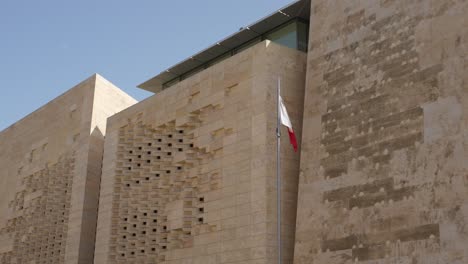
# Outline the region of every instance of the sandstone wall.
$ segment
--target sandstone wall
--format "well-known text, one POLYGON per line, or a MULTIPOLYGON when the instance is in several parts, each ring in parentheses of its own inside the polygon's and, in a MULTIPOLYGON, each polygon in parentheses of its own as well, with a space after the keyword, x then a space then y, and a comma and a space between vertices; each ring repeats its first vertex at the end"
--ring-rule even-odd
POLYGON ((468 123, 468 2, 441 0, 382 0, 358 1, 318 0, 312 2, 312 9, 304 115, 303 140, 296 235, 295 263, 412 263, 458 263, 468 263, 468 123))
MULTIPOLYGON (((283 78, 284 95, 299 134, 301 125, 303 89, 305 80, 305 54, 265 41, 201 72, 110 118, 106 135, 104 161, 95 259, 95 263, 204 263, 270 263, 275 257, 276 236, 275 155, 275 129, 276 124, 275 105, 276 83, 278 75, 283 78)), ((285 183, 283 193, 285 232, 285 263, 291 263, 293 249, 299 156, 293 154, 288 142, 284 140, 284 167, 285 183)))
POLYGON ((136 102, 96 74, 0 133, 0 222, 0 263, 92 263, 97 211, 97 201, 101 171, 103 136, 105 129, 105 118, 99 118, 95 116, 109 116, 136 102))

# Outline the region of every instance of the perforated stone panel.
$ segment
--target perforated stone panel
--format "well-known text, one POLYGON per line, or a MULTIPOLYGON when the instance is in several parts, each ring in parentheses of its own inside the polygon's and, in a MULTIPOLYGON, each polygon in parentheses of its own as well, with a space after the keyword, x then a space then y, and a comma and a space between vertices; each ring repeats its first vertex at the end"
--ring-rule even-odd
POLYGON ((35 173, 30 175, 16 175, 22 179, 20 189, 16 194, 14 200, 10 201, 9 206, 14 216, 8 220, 6 227, 0 229, 0 236, 8 237, 13 240, 12 251, 4 253, 0 253, 0 263, 29 263, 32 261, 37 264, 48 263, 64 263, 65 259, 65 248, 67 235, 72 184, 74 169, 74 160, 73 153, 61 158, 58 162, 35 173))
POLYGON ((219 182, 219 173, 212 172, 208 173, 200 172, 199 164, 206 163, 210 155, 205 155, 193 143, 193 130, 188 127, 175 127, 175 121, 154 129, 147 125, 137 124, 130 124, 120 129, 114 200, 113 208, 116 213, 113 223, 117 231, 112 238, 116 251, 114 257, 117 262, 122 263, 129 261, 140 263, 152 263, 165 261, 165 252, 191 246, 193 242, 193 235, 197 233, 200 228, 211 228, 203 222, 204 202, 203 192, 216 190, 219 182), (203 186, 204 182, 208 181, 210 186, 203 186))

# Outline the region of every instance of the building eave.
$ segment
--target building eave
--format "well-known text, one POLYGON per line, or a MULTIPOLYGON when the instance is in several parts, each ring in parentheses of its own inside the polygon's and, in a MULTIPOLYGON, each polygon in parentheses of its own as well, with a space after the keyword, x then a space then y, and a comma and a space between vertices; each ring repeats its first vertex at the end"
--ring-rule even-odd
POLYGON ((217 58, 246 43, 293 19, 297 18, 305 20, 309 20, 310 14, 310 8, 311 0, 298 0, 259 20, 250 25, 242 28, 237 32, 229 36, 209 47, 192 56, 163 71, 157 75, 142 83, 137 87, 152 92, 160 92, 163 88, 163 84, 205 64, 210 61, 217 58))

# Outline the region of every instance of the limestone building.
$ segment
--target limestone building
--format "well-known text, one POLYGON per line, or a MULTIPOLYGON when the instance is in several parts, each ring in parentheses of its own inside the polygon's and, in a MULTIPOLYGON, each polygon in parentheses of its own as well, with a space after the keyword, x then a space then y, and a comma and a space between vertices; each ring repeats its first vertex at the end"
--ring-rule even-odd
POLYGON ((468 148, 467 144, 468 118, 468 1, 405 1, 394 0, 378 1, 363 1, 313 0, 311 8, 310 33, 304 110, 301 166, 294 263, 336 264, 341 263, 446 263, 457 264, 468 263, 468 148))
MULTIPOLYGON (((273 263, 276 258, 276 88, 279 77, 284 88, 283 96, 299 137, 301 129, 306 65, 306 53, 309 6, 307 0, 285 7, 282 14, 268 17, 256 23, 149 80, 140 86, 157 94, 109 118, 104 150, 104 157, 96 245, 95 263, 159 263, 176 264, 189 263, 198 264, 221 263, 273 263)), ((299 161, 299 155, 284 140, 282 164, 284 181, 283 192, 283 263, 292 263, 293 255, 299 161)))
POLYGON ((299 0, 252 24, 157 75, 138 87, 157 93, 139 104, 97 74, 6 130, 0 133, 0 263, 161 263, 166 264, 277 263, 276 158, 276 85, 280 78, 283 97, 299 140, 299 152, 295 154, 285 136, 281 147, 282 177, 282 240, 283 263, 345 264, 352 263, 468 264, 468 116, 468 2, 453 0, 371 0, 367 1, 299 0))
POLYGON ((102 156, 107 117, 135 103, 133 99, 101 77, 96 74, 0 133, 0 263, 92 263, 93 258, 102 156))

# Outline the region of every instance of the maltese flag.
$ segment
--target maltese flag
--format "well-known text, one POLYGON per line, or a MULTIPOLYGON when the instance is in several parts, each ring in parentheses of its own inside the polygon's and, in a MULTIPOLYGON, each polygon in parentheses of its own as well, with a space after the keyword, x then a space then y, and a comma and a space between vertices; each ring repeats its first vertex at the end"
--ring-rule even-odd
POLYGON ((279 110, 281 124, 287 127, 289 136, 290 142, 293 147, 295 152, 297 152, 298 147, 296 137, 294 132, 292 126, 291 122, 282 98, 279 96, 279 103, 280 112, 279 110))

